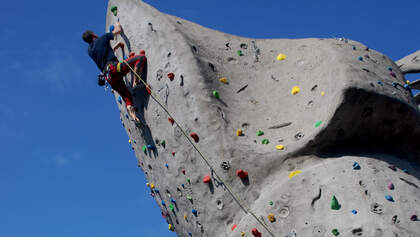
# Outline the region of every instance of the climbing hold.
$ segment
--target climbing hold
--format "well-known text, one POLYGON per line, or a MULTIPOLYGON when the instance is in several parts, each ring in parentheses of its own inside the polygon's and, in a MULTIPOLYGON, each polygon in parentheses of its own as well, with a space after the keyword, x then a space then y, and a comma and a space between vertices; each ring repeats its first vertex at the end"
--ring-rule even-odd
POLYGON ((398 83, 394 82, 392 82, 392 85, 395 87, 399 86, 398 85, 398 83))
POLYGON ((145 144, 142 148, 143 152, 146 153, 147 152, 147 148, 145 144))
POLYGON ((211 177, 209 176, 205 176, 203 179, 203 183, 210 183, 211 181, 211 177))
POLYGON ((174 211, 174 208, 172 204, 169 204, 169 207, 171 211, 174 211))
POLYGON ((187 216, 188 215, 184 214, 184 220, 187 220, 187 216))
POLYGON ((352 50, 356 50, 356 46, 351 47, 354 49, 352 50))
POLYGON ((269 204, 270 205, 272 206, 274 204, 273 201, 270 201, 269 204))
POLYGON ((390 181, 390 184, 389 182, 387 186, 389 190, 393 190, 394 188, 393 182, 392 184, 390 181))
POLYGON ((187 235, 192 236, 192 233, 190 232, 187 233, 189 234, 187 235))
POLYGON ((151 150, 155 150, 156 148, 153 144, 149 144, 148 143, 147 148, 151 150))
POLYGON ((170 224, 169 223, 168 228, 170 231, 174 231, 174 227, 170 224))
POLYGON ((224 77, 223 77, 219 79, 220 82, 226 84, 227 84, 227 79, 224 77))
POLYGON ((150 184, 148 183, 145 184, 147 185, 145 186, 150 187, 150 184))
POLYGON ((333 198, 332 196, 330 207, 331 205, 331 209, 335 210, 339 210, 341 207, 341 206, 338 201, 336 197, 333 195, 333 198))
POLYGON ((271 213, 269 214, 268 215, 268 220, 272 223, 276 221, 276 220, 275 216, 271 213))
POLYGON ((275 148, 278 150, 284 150, 284 145, 277 145, 275 148))
POLYGON ((185 169, 182 169, 181 171, 185 176, 185 169))
POLYGON ((354 162, 353 165, 353 169, 355 170, 359 170, 361 168, 359 164, 356 162, 354 162))
POLYGON ((236 228, 237 226, 237 224, 234 224, 231 229, 232 229, 233 232, 236 228))
POLYGON ((242 51, 241 50, 237 50, 237 55, 239 56, 243 56, 242 51))
POLYGON ((122 103, 122 99, 120 95, 118 98, 118 101, 121 105, 122 103))
POLYGON ((192 200, 192 197, 189 195, 188 195, 185 197, 189 200, 192 200))
POLYGON ((321 93, 321 96, 324 96, 325 94, 325 92, 323 90, 321 93))
POLYGON ((277 60, 280 61, 285 60, 286 59, 286 55, 281 53, 279 55, 278 53, 277 60))
POLYGON ((194 140, 197 144, 199 141, 199 135, 198 137, 197 133, 193 132, 191 133, 190 134, 190 135, 194 140))
POLYGON ((380 81, 376 82, 380 85, 382 85, 384 84, 380 81))
POLYGON ((339 234, 339 233, 337 229, 333 229, 332 232, 332 233, 334 236, 338 236, 339 234))
POLYGON ((155 185, 152 183, 151 182, 150 187, 151 189, 155 189, 155 185))
POLYGON ((129 118, 127 113, 125 116, 127 119, 129 118))
POLYGON ((238 136, 243 136, 244 134, 243 135, 243 130, 241 129, 237 129, 236 134, 238 136))
POLYGON ((294 86, 291 91, 291 94, 294 95, 295 95, 300 92, 300 88, 298 86, 294 86))
POLYGON ((188 178, 187 177, 187 182, 190 183, 192 181, 188 178))
POLYGON ((175 152, 172 152, 172 156, 175 156, 175 152))
POLYGON ((387 69, 390 71, 392 71, 393 70, 391 66, 390 65, 387 69))
POLYGON ((390 75, 395 78, 396 78, 396 74, 393 72, 391 72, 390 75))
POLYGON ((183 184, 181 184, 182 188, 185 188, 185 185, 183 184))
POLYGON ((303 171, 299 170, 295 170, 295 171, 290 172, 288 176, 288 178, 291 178, 297 175, 298 174, 299 174, 303 171))
POLYGON ((109 28, 109 32, 113 32, 114 28, 115 29, 114 25, 110 25, 109 28))
POLYGON ((165 202, 162 200, 161 202, 162 206, 166 206, 165 202))
POLYGON ((241 232, 241 236, 245 236, 245 233, 243 232, 241 232))
POLYGON ((160 144, 161 146, 165 148, 166 146, 166 141, 164 140, 162 140, 160 144))
POLYGON ((262 142, 262 144, 269 144, 269 140, 267 139, 263 139, 262 142))
POLYGON ((322 121, 317 121, 319 122, 316 122, 314 126, 316 127, 314 128, 318 128, 322 123, 322 121))
POLYGON ((175 121, 172 117, 168 117, 168 121, 172 124, 170 125, 173 125, 175 121))
POLYGON ((157 189, 154 189, 153 191, 158 194, 161 192, 157 189))
POLYGON ((220 98, 219 92, 215 90, 213 92, 213 96, 218 99, 220 98))
POLYGON ((174 73, 168 73, 168 75, 167 75, 170 80, 173 81, 174 77, 175 77, 174 73))
POLYGON ((117 6, 113 5, 112 7, 111 5, 110 11, 115 15, 113 16, 117 16, 117 10, 118 10, 117 6))
POLYGON ((244 179, 248 177, 248 172, 244 170, 240 169, 236 171, 236 175, 242 179, 244 179))
POLYGON ((168 164, 166 162, 165 167, 168 168, 169 168, 168 164))
POLYGON ((363 57, 361 55, 358 59, 359 61, 363 61, 363 57))
POLYGON ((418 215, 412 215, 410 218, 411 221, 418 221, 419 220, 417 216, 418 215))
POLYGON ((261 237, 262 236, 261 232, 260 232, 255 228, 253 228, 251 232, 252 233, 254 237, 261 237))
POLYGON ((390 195, 385 195, 385 199, 391 202, 394 202, 394 200, 392 196, 390 195))
POLYGON ((264 135, 264 132, 260 130, 257 131, 257 136, 261 136, 264 135))
POLYGON ((172 198, 170 198, 170 201, 175 204, 177 202, 172 198))
POLYGON ((128 142, 130 144, 133 142, 129 139, 128 142))
POLYGON ((193 209, 192 209, 192 215, 193 213, 196 217, 198 213, 197 210, 193 209))
POLYGON ((356 210, 352 210, 352 211, 353 214, 357 214, 357 211, 356 210))
POLYGON ((231 166, 230 165, 229 161, 222 161, 220 165, 222 169, 223 168, 225 170, 229 170, 231 166))

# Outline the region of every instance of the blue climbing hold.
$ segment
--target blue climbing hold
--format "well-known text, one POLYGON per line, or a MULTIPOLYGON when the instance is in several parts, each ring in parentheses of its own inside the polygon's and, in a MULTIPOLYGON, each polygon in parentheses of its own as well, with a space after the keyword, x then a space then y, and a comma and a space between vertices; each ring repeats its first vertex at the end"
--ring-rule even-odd
POLYGON ((127 113, 125 116, 128 120, 129 117, 127 113))
POLYGON ((168 164, 166 162, 165 167, 168 168, 169 168, 168 164))
POLYGON ((351 47, 354 49, 352 50, 356 50, 356 46, 351 47))
POLYGON ((411 89, 411 88, 409 84, 405 84, 404 87, 406 89, 411 89))
POLYGON ((162 200, 161 203, 163 206, 166 206, 165 202, 162 200))
POLYGON ((124 60, 128 59, 128 57, 126 56, 124 56, 124 60))
POLYGON ((175 204, 177 202, 172 198, 170 198, 170 201, 175 204))
POLYGON ((183 184, 180 185, 184 188, 185 188, 185 185, 183 184))
POLYGON ((190 232, 188 232, 188 235, 192 236, 192 233, 190 232))
POLYGON ((398 83, 394 82, 392 82, 392 85, 395 87, 397 87, 398 83))
POLYGON ((147 145, 147 147, 148 149, 153 150, 157 148, 152 144, 151 144, 147 145))
POLYGON ((197 215, 198 214, 197 210, 193 209, 192 210, 192 214, 197 215))
POLYGON ((382 85, 384 84, 380 81, 376 82, 380 85, 382 85))
POLYGON ((394 201, 393 197, 389 195, 385 195, 385 197, 388 201, 393 202, 394 202, 394 201))
POLYGON ((154 189, 155 194, 156 193, 160 193, 161 192, 157 189, 154 189))
POLYGON ((114 31, 115 28, 114 25, 110 25, 109 28, 110 33, 111 32, 114 31))
POLYGON ((390 71, 392 71, 393 70, 391 66, 390 65, 387 69, 390 71))
POLYGON ((361 168, 359 164, 356 162, 354 162, 353 165, 353 169, 355 170, 359 170, 361 168))
POLYGON ((118 98, 118 101, 121 105, 122 103, 122 99, 120 95, 118 98))
POLYGON ((359 59, 359 61, 363 61, 363 57, 361 56, 357 59, 359 59))
POLYGON ((352 210, 352 211, 353 214, 357 214, 357 211, 356 210, 352 210))

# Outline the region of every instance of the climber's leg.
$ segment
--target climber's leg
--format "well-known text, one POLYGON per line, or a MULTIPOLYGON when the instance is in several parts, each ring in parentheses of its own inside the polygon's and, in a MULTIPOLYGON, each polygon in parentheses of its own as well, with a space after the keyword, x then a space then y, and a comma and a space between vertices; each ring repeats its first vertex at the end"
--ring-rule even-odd
MULTIPOLYGON (((143 76, 144 74, 145 69, 144 69, 147 62, 147 58, 143 55, 134 55, 129 58, 126 61, 134 71, 136 71, 137 74, 143 76)), ((139 82, 139 77, 138 79, 136 75, 134 79, 133 78, 132 86, 133 88, 136 87, 139 82)), ((124 64, 124 66, 122 69, 123 73, 125 73, 125 74, 131 71, 129 67, 128 66, 124 64)))

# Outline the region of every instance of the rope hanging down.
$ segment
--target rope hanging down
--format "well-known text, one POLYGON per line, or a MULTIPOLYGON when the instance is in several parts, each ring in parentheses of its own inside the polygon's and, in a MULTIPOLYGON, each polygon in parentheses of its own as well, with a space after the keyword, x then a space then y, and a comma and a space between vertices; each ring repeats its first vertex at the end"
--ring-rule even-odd
MULTIPOLYGON (((154 101, 156 101, 161 108, 168 114, 168 116, 174 119, 174 123, 178 126, 182 133, 189 142, 198 153, 200 156, 211 170, 214 175, 223 185, 232 197, 246 214, 250 214, 258 222, 271 234, 271 236, 275 237, 274 233, 265 225, 265 223, 260 220, 250 209, 250 208, 245 205, 233 192, 231 188, 217 173, 208 160, 199 149, 192 141, 188 136, 184 130, 177 121, 171 114, 168 110, 153 94, 151 90, 150 91, 150 95, 154 101)), ((125 60, 123 61, 134 74, 144 85, 147 89, 147 84, 129 64, 125 60)))

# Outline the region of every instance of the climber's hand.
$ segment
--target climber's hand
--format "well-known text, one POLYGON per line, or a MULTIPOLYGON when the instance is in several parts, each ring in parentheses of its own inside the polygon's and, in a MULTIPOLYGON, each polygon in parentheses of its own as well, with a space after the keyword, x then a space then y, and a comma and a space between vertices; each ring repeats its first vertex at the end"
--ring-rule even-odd
POLYGON ((115 22, 114 29, 112 32, 114 36, 114 37, 119 34, 120 34, 122 30, 121 26, 119 22, 117 22, 116 24, 115 22))

